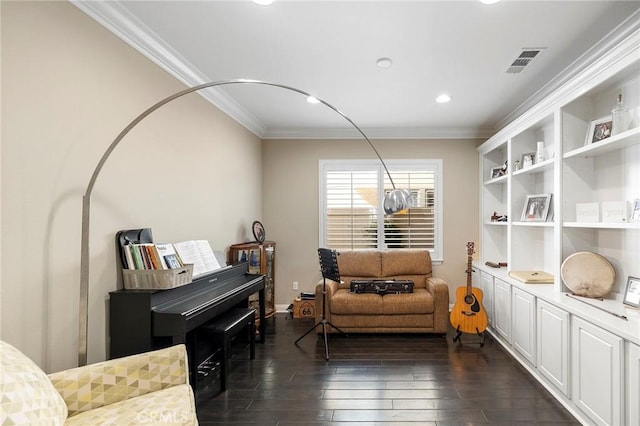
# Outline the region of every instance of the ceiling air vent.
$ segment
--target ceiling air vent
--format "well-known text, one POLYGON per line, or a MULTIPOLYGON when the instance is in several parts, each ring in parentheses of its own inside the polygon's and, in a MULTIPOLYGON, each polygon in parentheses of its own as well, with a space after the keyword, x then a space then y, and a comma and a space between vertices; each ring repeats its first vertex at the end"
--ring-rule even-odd
POLYGON ((545 48, 524 48, 521 52, 519 56, 514 60, 505 73, 516 74, 521 73, 545 48))

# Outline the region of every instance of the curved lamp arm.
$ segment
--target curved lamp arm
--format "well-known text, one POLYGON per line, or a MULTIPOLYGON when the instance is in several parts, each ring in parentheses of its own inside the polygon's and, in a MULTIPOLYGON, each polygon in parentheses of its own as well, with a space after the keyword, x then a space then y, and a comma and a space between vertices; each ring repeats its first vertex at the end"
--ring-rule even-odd
MULTIPOLYGON (((188 88, 171 95, 161 100, 140 114, 125 127, 108 147, 99 161, 90 179, 83 197, 82 212, 81 246, 80 296, 79 319, 78 365, 83 366, 87 364, 88 310, 89 264, 89 238, 90 204, 91 194, 97 178, 110 155, 125 136, 138 124, 149 115, 166 104, 185 95, 207 88, 226 85, 241 84, 255 84, 276 87, 299 93, 308 97, 313 96, 302 90, 286 85, 258 80, 240 79, 235 79, 204 83, 188 88)), ((411 195, 409 191, 396 189, 395 185, 388 169, 379 153, 371 141, 366 135, 353 121, 334 106, 323 100, 314 97, 318 102, 333 110, 353 126, 368 143, 382 164, 393 188, 391 192, 385 196, 383 207, 386 214, 396 213, 409 207, 411 195)))

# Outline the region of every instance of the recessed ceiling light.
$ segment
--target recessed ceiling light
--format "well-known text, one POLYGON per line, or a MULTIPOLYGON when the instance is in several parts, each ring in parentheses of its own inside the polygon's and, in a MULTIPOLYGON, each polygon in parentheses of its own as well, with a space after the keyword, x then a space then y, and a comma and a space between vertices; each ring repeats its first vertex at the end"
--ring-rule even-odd
POLYGON ((486 4, 494 4, 500 1, 501 0, 480 0, 481 3, 486 4))
POLYGON ((451 97, 449 95, 445 94, 441 94, 436 98, 436 102, 441 103, 447 103, 451 101, 451 97))
POLYGON ((321 102, 315 97, 313 96, 309 96, 306 98, 307 102, 308 102, 312 104, 317 104, 321 102))
POLYGON ((272 4, 274 0, 251 0, 255 3, 259 5, 264 5, 264 6, 272 4))
POLYGON ((376 62, 377 66, 381 68, 387 68, 391 67, 392 63, 392 61, 390 58, 386 58, 382 57, 384 58, 379 58, 376 62))

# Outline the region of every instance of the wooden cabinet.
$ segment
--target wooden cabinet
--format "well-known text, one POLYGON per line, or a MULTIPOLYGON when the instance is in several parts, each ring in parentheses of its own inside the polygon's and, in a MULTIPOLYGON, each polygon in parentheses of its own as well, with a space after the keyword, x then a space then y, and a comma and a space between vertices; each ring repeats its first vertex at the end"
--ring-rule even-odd
POLYGON ((515 350, 519 352, 533 367, 536 363, 536 301, 534 296, 518 288, 512 288, 512 344, 515 350))
MULTIPOLYGON (((243 262, 247 262, 248 272, 254 274, 261 274, 265 276, 265 317, 272 317, 275 313, 275 296, 274 292, 276 243, 272 241, 265 241, 261 243, 255 242, 235 244, 230 246, 229 253, 229 264, 237 264, 243 262)), ((249 297, 249 302, 250 306, 258 310, 258 294, 249 297)))
POLYGON ((572 339, 573 344, 572 367, 572 398, 575 404, 595 423, 601 425, 623 425, 623 365, 623 342, 621 338, 579 318, 572 318, 572 339))
POLYGON ((570 330, 569 325, 569 314, 565 311, 554 306, 542 300, 537 300, 537 348, 538 352, 537 361, 537 368, 541 375, 557 388, 565 395, 569 396, 569 334, 570 330))

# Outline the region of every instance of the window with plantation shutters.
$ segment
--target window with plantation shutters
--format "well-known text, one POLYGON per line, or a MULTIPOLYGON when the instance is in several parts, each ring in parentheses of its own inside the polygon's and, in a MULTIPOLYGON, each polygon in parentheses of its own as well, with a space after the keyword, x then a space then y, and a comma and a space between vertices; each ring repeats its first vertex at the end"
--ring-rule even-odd
POLYGON ((394 215, 384 215, 382 208, 383 198, 393 187, 381 163, 373 160, 321 160, 320 165, 320 246, 335 249, 402 248, 425 248, 430 250, 434 261, 442 260, 441 173, 441 160, 393 160, 385 161, 396 188, 409 190, 413 195, 413 205, 408 209, 394 215))

